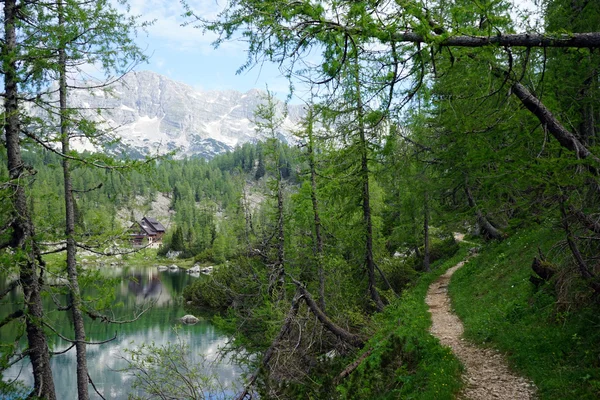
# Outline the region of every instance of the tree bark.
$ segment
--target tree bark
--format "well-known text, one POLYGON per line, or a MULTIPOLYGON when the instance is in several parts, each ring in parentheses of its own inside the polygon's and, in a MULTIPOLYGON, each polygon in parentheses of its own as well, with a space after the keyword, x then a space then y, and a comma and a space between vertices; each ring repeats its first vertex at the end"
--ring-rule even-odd
POLYGON ((502 232, 495 228, 483 214, 479 209, 476 204, 470 190, 468 184, 465 184, 465 194, 466 192, 468 202, 470 207, 474 208, 476 215, 478 224, 480 225, 480 228, 485 236, 490 239, 501 240, 504 238, 502 232))
MULTIPOLYGON (((561 204, 561 211, 563 219, 563 226, 567 239, 567 243, 579 269, 581 275, 584 279, 589 280, 595 277, 593 273, 590 270, 588 266, 580 252, 574 240, 569 224, 567 215, 563 204, 561 204)), ((598 282, 592 285, 597 292, 600 288, 598 282)))
MULTIPOLYGON (((75 212, 70 165, 70 160, 64 156, 62 161, 64 185, 66 250, 67 254, 66 266, 72 301, 71 308, 75 336, 77 367, 77 388, 79 400, 89 400, 88 386, 89 382, 87 363, 85 338, 86 340, 84 321, 82 311, 82 300, 78 280, 78 275, 76 263, 75 220, 75 212)), ((59 63, 59 94, 60 116, 60 132, 63 155, 70 153, 69 121, 67 103, 66 58, 65 39, 61 37, 61 44, 58 49, 59 63)), ((64 28, 65 24, 63 0, 58 0, 57 7, 59 29, 64 28)))
POLYGON ((296 315, 299 308, 299 301, 301 296, 299 288, 297 289, 289 310, 285 320, 281 327, 279 332, 263 356, 260 364, 250 378, 242 391, 236 396, 235 400, 242 400, 249 394, 250 388, 256 380, 261 370, 267 366, 281 340, 288 332, 291 324, 296 315))
POLYGON ((429 236, 429 203, 428 194, 425 190, 424 197, 424 250, 423 267, 424 271, 429 272, 431 271, 430 264, 430 259, 429 236))
POLYGON ((577 137, 563 126, 556 118, 547 107, 524 86, 516 81, 512 86, 512 91, 519 99, 525 107, 535 115, 542 124, 558 141, 564 147, 575 152, 578 158, 584 159, 590 157, 600 164, 600 159, 589 151, 589 150, 577 137))
MULTIPOLYGON (((519 34, 499 34, 492 36, 452 36, 440 41, 435 35, 431 38, 427 38, 417 33, 408 32, 406 33, 397 33, 391 35, 391 40, 398 42, 425 43, 451 47, 483 47, 488 46, 511 47, 525 47, 530 48, 539 47, 544 48, 548 47, 559 48, 600 48, 600 32, 578 33, 574 33, 555 35, 525 33, 519 34)), ((362 29, 358 29, 356 33, 361 33, 362 29)))
POLYGON ((313 119, 313 110, 309 108, 307 117, 308 125, 307 129, 308 137, 308 144, 307 148, 311 178, 311 196, 314 218, 315 240, 315 256, 317 267, 319 282, 319 305, 322 311, 326 312, 325 293, 325 276, 322 263, 323 251, 323 241, 321 229, 321 223, 319 211, 319 205, 317 195, 316 172, 316 166, 314 152, 313 119))
POLYGON ((569 208, 570 213, 576 217, 578 221, 582 223, 585 227, 596 234, 600 235, 600 222, 592 218, 583 212, 582 210, 576 209, 571 205, 569 208))
MULTIPOLYGON (((368 277, 368 285, 371 298, 377 310, 382 312, 384 305, 380 297, 376 287, 375 270, 375 266, 373 250, 373 233, 371 213, 369 184, 370 174, 368 163, 368 145, 366 135, 366 128, 364 118, 364 105, 362 101, 358 71, 355 71, 356 79, 356 94, 358 115, 357 115, 360 150, 361 156, 361 162, 360 177, 362 185, 362 200, 365 248, 365 261, 368 277)), ((354 68, 359 68, 358 59, 354 68)))
POLYGON ((51 400, 56 399, 54 383, 50 366, 50 358, 47 340, 42 327, 44 316, 40 292, 41 288, 41 280, 37 272, 37 262, 39 255, 39 249, 34 241, 34 228, 29 213, 26 194, 21 182, 27 172, 20 151, 20 124, 18 94, 17 54, 19 54, 16 37, 17 11, 16 0, 5 0, 4 5, 4 43, 2 43, 2 69, 4 73, 4 112, 5 116, 4 127, 7 155, 7 163, 10 181, 13 187, 12 201, 14 217, 11 245, 23 253, 19 256, 20 278, 24 296, 26 328, 30 358, 32 365, 34 381, 34 387, 31 395, 51 400))
POLYGON ((294 279, 292 279, 310 310, 324 326, 324 327, 341 340, 355 347, 361 348, 364 347, 364 341, 358 336, 347 331, 340 327, 328 318, 318 306, 308 291, 301 282, 294 279))
POLYGON ((277 179, 277 204, 278 210, 277 233, 277 258, 275 267, 273 273, 274 274, 273 278, 272 287, 277 294, 279 300, 285 298, 284 278, 285 276, 285 241, 284 218, 284 210, 283 187, 282 176, 279 167, 279 157, 276 157, 277 179))
POLYGON ((367 351, 366 351, 356 360, 342 371, 335 380, 336 383, 344 379, 348 376, 357 368, 361 365, 361 363, 371 355, 374 349, 372 348, 367 351))

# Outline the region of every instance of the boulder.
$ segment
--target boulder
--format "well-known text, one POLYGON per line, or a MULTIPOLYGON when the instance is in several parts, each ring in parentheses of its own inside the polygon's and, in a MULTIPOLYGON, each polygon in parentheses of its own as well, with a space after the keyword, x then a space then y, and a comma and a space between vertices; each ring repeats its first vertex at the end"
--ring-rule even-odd
POLYGON ((173 264, 169 266, 169 270, 177 270, 180 268, 175 264, 173 264))
POLYGON ((163 265, 160 265, 156 268, 160 271, 164 271, 169 269, 168 267, 163 265))
POLYGON ((188 268, 188 273, 192 274, 195 273, 200 273, 201 270, 200 267, 201 266, 195 265, 194 266, 189 269, 188 268))
POLYGON ((478 247, 473 247, 468 250, 469 255, 475 255, 479 253, 480 248, 478 247))
POLYGON ((188 314, 180 318, 180 320, 183 324, 192 325, 197 323, 201 320, 196 317, 188 314))
POLYGON ((181 251, 174 251, 170 250, 166 255, 167 258, 172 259, 177 258, 181 253, 181 251))

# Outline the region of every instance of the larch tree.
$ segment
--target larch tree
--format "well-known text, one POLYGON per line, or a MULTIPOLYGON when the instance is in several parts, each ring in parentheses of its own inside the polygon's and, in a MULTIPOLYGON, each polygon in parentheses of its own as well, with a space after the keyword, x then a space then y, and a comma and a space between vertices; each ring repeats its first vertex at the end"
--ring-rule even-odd
POLYGON ((24 84, 23 77, 19 70, 24 55, 18 41, 18 31, 23 23, 24 11, 16 0, 8 0, 4 2, 3 26, 4 36, 1 44, 2 70, 4 77, 4 119, 4 131, 9 179, 7 186, 11 192, 9 196, 12 204, 12 210, 9 222, 2 228, 11 230, 9 241, 2 244, 3 248, 9 246, 15 250, 13 264, 18 266, 19 279, 9 286, 15 287, 21 285, 24 295, 24 309, 17 315, 13 315, 11 319, 2 321, 4 324, 22 316, 25 318, 28 346, 26 353, 32 364, 34 383, 32 395, 51 400, 56 399, 54 383, 50 365, 50 353, 43 326, 44 312, 41 297, 43 282, 41 264, 41 253, 38 245, 34 239, 35 231, 30 215, 24 183, 30 180, 33 172, 25 166, 21 153, 21 110, 19 86, 24 84))
MULTIPOLYGON (((459 77, 459 81, 475 86, 482 86, 492 81, 497 93, 488 92, 484 98, 501 98, 498 93, 508 93, 518 103, 510 106, 525 109, 542 128, 534 131, 542 142, 557 145, 568 155, 560 159, 570 168, 584 168, 577 185, 592 188, 597 185, 596 172, 600 163, 593 132, 594 108, 593 94, 596 90, 597 74, 594 61, 597 55, 593 54, 600 46, 600 32, 593 16, 597 14, 595 3, 584 1, 567 2, 559 0, 543 3, 547 23, 541 32, 516 32, 517 27, 510 12, 512 5, 508 1, 494 0, 475 3, 469 2, 416 1, 396 2, 335 0, 326 2, 272 0, 268 1, 233 0, 215 20, 208 21, 196 16, 188 8, 188 15, 196 20, 201 26, 218 34, 217 45, 242 34, 248 44, 249 59, 242 69, 264 60, 278 63, 285 75, 307 79, 327 92, 343 81, 345 67, 353 64, 352 49, 358 45, 363 51, 362 66, 374 65, 383 60, 383 68, 373 71, 371 83, 382 93, 388 92, 390 101, 380 105, 382 110, 399 111, 432 81, 449 74, 456 65, 469 64, 486 71, 483 75, 459 77), (560 65, 561 53, 573 55, 579 64, 577 70, 581 80, 574 92, 582 99, 575 125, 571 127, 568 114, 561 120, 557 105, 534 85, 545 78, 547 54, 552 54, 560 65)), ((503 235, 486 216, 485 205, 478 198, 477 190, 483 181, 474 178, 471 170, 461 177, 464 196, 489 236, 499 238, 503 235)), ((575 214, 567 213, 571 205, 564 202, 566 230, 570 220, 575 219, 588 226, 593 219, 577 212, 586 207, 575 205, 575 214)), ((585 279, 590 270, 574 240, 570 240, 573 256, 585 279)), ((533 152, 525 152, 531 165, 537 165, 537 155, 533 152)), ((545 173, 553 174, 551 165, 544 163, 545 173)), ((526 131, 521 131, 521 137, 528 139, 526 131)), ((473 106, 483 99, 473 98, 473 106)), ((490 147, 502 148, 501 142, 490 147)), ((496 130, 503 141, 502 130, 496 130)), ((559 86, 576 81, 563 81, 559 86)), ((448 93, 459 97, 460 93, 448 93)), ((505 98, 503 102, 514 102, 505 98)))
POLYGON ((282 171, 281 149, 279 139, 282 125, 287 114, 286 105, 281 113, 279 109, 277 102, 272 92, 268 90, 263 103, 258 105, 254 113, 257 132, 264 137, 266 143, 263 147, 266 169, 271 171, 274 177, 270 185, 276 201, 275 226, 275 232, 269 235, 273 237, 276 255, 272 264, 269 281, 269 292, 279 299, 285 298, 285 232, 284 179, 282 171))
MULTIPOLYGON (((21 41, 7 40, 3 48, 3 61, 7 72, 5 86, 13 89, 7 91, 7 98, 15 96, 16 100, 5 103, 5 110, 10 110, 17 122, 5 125, 6 136, 16 135, 13 145, 19 147, 21 134, 49 151, 57 153, 62 159, 65 209, 66 272, 71 302, 65 306, 58 305, 59 309, 70 310, 73 317, 75 337, 71 342, 76 346, 78 395, 81 400, 89 398, 88 391, 89 377, 86 364, 86 339, 83 314, 87 312, 96 315, 92 305, 83 303, 79 287, 76 260, 76 248, 81 245, 76 238, 76 214, 71 161, 83 165, 112 169, 121 167, 102 157, 86 159, 71 150, 70 143, 73 137, 85 138, 94 144, 101 145, 108 134, 93 116, 94 110, 73 109, 68 103, 69 92, 73 90, 87 90, 90 84, 75 79, 82 67, 95 64, 105 72, 106 80, 94 80, 95 89, 106 88, 117 78, 144 58, 131 38, 138 23, 120 14, 108 1, 91 2, 64 0, 52 2, 26 2, 19 4, 12 2, 5 7, 5 36, 17 36, 21 41), (22 19, 22 24, 14 24, 15 15, 22 19), (16 91, 20 86, 22 94, 16 91), (26 103, 28 112, 24 112, 26 103)), ((33 362, 35 382, 34 393, 42 393, 44 398, 54 398, 51 378, 37 379, 39 367, 33 362)), ((38 248, 34 256, 43 267, 43 261, 38 248)), ((36 320, 40 327, 46 323, 40 314, 36 320)), ((27 217, 28 212, 18 211, 19 215, 27 217)), ((39 278, 38 285, 43 286, 43 281, 39 278)), ((29 237, 33 238, 33 233, 26 233, 29 237)), ((49 369, 49 363, 42 363, 49 369)), ((22 161, 18 162, 24 168, 22 161)))

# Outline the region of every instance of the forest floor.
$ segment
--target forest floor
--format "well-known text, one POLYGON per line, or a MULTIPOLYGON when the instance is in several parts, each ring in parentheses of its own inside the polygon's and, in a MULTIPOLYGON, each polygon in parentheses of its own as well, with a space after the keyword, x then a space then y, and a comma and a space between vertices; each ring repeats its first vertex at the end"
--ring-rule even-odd
POLYGON ((452 267, 429 287, 426 299, 432 319, 431 334, 438 338, 443 345, 450 347, 456 356, 463 364, 466 370, 464 377, 466 385, 458 397, 462 399, 479 400, 498 399, 503 400, 526 399, 535 399, 536 388, 530 381, 511 372, 503 356, 495 350, 477 347, 462 338, 464 328, 462 322, 451 310, 451 306, 447 288, 451 278, 455 271, 462 267, 468 259, 452 267))

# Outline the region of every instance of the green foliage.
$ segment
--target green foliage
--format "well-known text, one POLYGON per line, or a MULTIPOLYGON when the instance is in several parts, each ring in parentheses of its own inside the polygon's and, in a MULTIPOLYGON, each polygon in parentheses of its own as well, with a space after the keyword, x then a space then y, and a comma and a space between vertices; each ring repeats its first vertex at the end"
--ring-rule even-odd
POLYGON ((29 388, 24 385, 19 381, 5 382, 4 380, 0 380, 0 395, 2 399, 19 400, 24 400, 30 398, 29 395, 31 391, 31 388, 29 388))
POLYGON ((159 346, 154 343, 144 343, 137 347, 126 349, 123 359, 128 365, 119 371, 134 378, 132 386, 135 392, 129 394, 129 399, 136 400, 159 398, 181 398, 199 400, 218 396, 224 389, 218 381, 216 374, 209 374, 205 364, 209 362, 202 357, 193 361, 191 357, 192 353, 188 345, 184 343, 182 339, 178 337, 178 341, 159 346))
MULTIPOLYGON (((399 258, 388 258, 379 263, 380 268, 396 293, 400 293, 407 287, 413 283, 418 276, 417 272, 411 264, 406 260, 399 258)), ((381 287, 385 287, 384 283, 380 283, 381 287)))
POLYGON ((185 288, 183 292, 183 296, 186 301, 192 301, 195 306, 206 307, 214 309, 225 309, 230 306, 236 297, 235 295, 240 289, 245 281, 239 273, 244 273, 243 268, 247 263, 232 263, 220 266, 214 269, 211 275, 207 276, 202 276, 193 283, 185 288))
POLYGON ((185 250, 183 231, 181 227, 177 227, 171 239, 170 246, 170 248, 174 251, 181 251, 185 250))
POLYGON ((438 340, 431 336, 429 332, 431 321, 427 306, 424 301, 428 287, 434 281, 448 268, 454 265, 466 256, 464 249, 442 263, 433 266, 433 272, 422 275, 414 287, 404 291, 402 296, 391 304, 376 318, 377 330, 367 344, 363 352, 372 351, 356 370, 337 387, 340 398, 345 399, 453 399, 462 386, 461 377, 462 368, 459 362, 448 348, 441 346, 438 340))
POLYGON ((542 286, 538 291, 529 281, 533 257, 538 256, 538 247, 554 261, 560 261, 564 268, 570 268, 562 260, 569 260, 560 249, 552 247, 561 234, 550 224, 521 231, 502 243, 487 245, 479 256, 475 258, 454 274, 449 289, 456 312, 464 322, 466 337, 482 345, 491 346, 507 354, 510 364, 535 382, 540 399, 595 399, 599 397, 600 367, 598 360, 600 355, 599 312, 598 305, 587 297, 587 303, 577 304, 571 297, 566 304, 559 301, 564 285, 572 285, 577 278, 563 272, 557 274, 552 282, 542 286))

